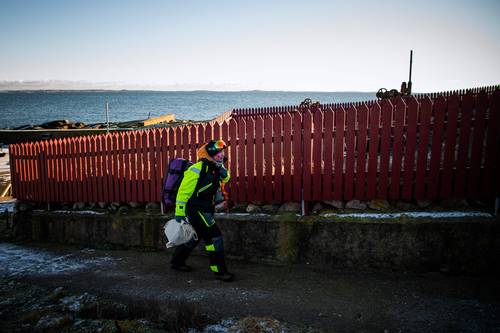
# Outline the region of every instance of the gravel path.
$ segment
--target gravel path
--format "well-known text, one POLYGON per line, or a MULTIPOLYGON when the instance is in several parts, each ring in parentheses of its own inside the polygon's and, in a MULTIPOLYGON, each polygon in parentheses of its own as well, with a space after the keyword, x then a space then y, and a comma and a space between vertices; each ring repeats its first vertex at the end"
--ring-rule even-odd
POLYGON ((500 332, 500 284, 498 278, 454 276, 434 272, 425 274, 373 271, 324 270, 320 267, 300 266, 281 266, 229 261, 229 268, 238 275, 233 284, 214 280, 207 268, 208 261, 207 257, 192 257, 189 263, 196 269, 188 274, 170 270, 168 264, 170 252, 109 251, 49 245, 0 243, 0 277, 14 279, 47 288, 63 287, 74 292, 85 293, 106 297, 114 300, 158 305, 179 302, 191 304, 215 321, 220 321, 251 316, 273 318, 292 327, 313 328, 329 332, 500 332))

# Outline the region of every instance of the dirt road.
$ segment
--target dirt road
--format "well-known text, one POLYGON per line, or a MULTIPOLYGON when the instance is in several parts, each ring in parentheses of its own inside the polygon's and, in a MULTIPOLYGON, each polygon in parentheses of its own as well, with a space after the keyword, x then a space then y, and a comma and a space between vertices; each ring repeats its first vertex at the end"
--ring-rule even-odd
POLYGON ((49 245, 0 243, 0 276, 50 288, 64 287, 74 292, 95 294, 117 300, 125 300, 158 305, 175 301, 181 301, 197 307, 213 321, 249 316, 274 318, 293 327, 312 328, 330 332, 498 332, 500 328, 500 284, 498 278, 453 276, 440 273, 410 273, 370 271, 325 270, 320 267, 300 266, 279 266, 229 261, 229 267, 237 276, 237 280, 229 284, 214 280, 207 267, 208 261, 207 257, 192 257, 189 263, 196 269, 188 274, 170 270, 168 264, 170 252, 109 251, 49 245))

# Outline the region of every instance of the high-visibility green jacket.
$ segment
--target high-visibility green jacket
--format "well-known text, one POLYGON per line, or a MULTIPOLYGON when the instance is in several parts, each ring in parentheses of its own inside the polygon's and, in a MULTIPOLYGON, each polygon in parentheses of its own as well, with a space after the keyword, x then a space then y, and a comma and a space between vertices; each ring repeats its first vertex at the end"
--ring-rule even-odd
POLYGON ((176 203, 175 216, 186 216, 186 205, 195 208, 200 211, 210 212, 214 212, 214 197, 217 191, 220 187, 221 182, 226 183, 230 180, 229 170, 226 176, 222 177, 220 170, 216 164, 206 159, 201 159, 201 160, 189 167, 184 173, 183 179, 178 190, 176 198, 176 203))

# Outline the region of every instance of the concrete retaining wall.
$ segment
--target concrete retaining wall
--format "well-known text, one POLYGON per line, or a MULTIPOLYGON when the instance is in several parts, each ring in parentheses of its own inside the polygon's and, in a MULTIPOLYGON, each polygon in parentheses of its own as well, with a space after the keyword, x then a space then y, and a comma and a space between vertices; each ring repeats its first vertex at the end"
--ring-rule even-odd
MULTIPOLYGON (((500 223, 492 218, 417 219, 365 220, 361 219, 336 221, 332 218, 321 218, 315 217, 299 218, 294 215, 227 215, 217 216, 218 225, 224 233, 227 256, 248 260, 287 263, 308 264, 323 267, 381 268, 398 270, 455 272, 500 274, 500 223)), ((138 213, 124 215, 46 212, 36 211, 15 214, 13 218, 16 235, 34 240, 110 248, 142 248, 165 250, 162 225, 167 221, 168 217, 138 213)), ((201 254, 201 246, 197 251, 201 254)))

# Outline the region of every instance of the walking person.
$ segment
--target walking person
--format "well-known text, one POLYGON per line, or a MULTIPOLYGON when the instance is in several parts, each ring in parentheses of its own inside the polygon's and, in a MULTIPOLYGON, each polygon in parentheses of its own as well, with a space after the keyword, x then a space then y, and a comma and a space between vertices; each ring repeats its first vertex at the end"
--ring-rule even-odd
POLYGON ((214 221, 215 205, 215 196, 222 183, 227 183, 230 178, 228 170, 224 167, 225 153, 226 144, 221 140, 212 140, 198 149, 197 154, 198 161, 186 170, 176 196, 175 219, 179 222, 187 219, 197 233, 199 240, 192 240, 176 248, 171 260, 171 269, 188 272, 193 269, 185 263, 192 251, 198 244, 200 239, 203 239, 205 248, 209 256, 210 264, 210 269, 217 279, 227 282, 234 280, 234 274, 228 272, 225 260, 222 233, 214 221))

